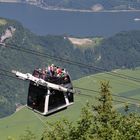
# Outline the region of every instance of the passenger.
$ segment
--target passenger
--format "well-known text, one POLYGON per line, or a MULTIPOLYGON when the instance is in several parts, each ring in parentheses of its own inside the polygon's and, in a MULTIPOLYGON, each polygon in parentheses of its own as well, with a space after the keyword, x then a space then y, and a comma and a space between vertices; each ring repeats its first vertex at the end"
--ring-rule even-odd
POLYGON ((34 101, 30 95, 28 98, 29 105, 33 108, 31 109, 34 109, 36 104, 35 101, 35 99, 34 101))
POLYGON ((54 66, 54 77, 57 77, 57 68, 58 67, 54 66))
POLYGON ((35 69, 33 73, 33 76, 37 77, 38 79, 39 77, 39 73, 37 69, 35 69))
POLYGON ((63 73, 66 74, 67 74, 67 73, 66 69, 63 69, 63 73))
POLYGON ((62 75, 62 69, 58 67, 56 71, 57 73, 57 77, 61 77, 62 75))
POLYGON ((51 77, 54 76, 54 71, 55 67, 54 64, 51 64, 51 66, 48 66, 48 71, 51 77))
POLYGON ((51 71, 53 77, 55 73, 55 67, 53 63, 50 68, 51 68, 51 71))
POLYGON ((50 77, 51 76, 52 78, 51 66, 48 66, 48 70, 47 71, 50 77))
POLYGON ((65 85, 66 84, 70 82, 70 78, 68 74, 66 76, 65 74, 64 80, 65 85))
POLYGON ((44 81, 46 77, 46 69, 43 68, 41 73, 41 77, 44 81))
POLYGON ((51 64, 51 68, 54 68, 54 64, 51 64))

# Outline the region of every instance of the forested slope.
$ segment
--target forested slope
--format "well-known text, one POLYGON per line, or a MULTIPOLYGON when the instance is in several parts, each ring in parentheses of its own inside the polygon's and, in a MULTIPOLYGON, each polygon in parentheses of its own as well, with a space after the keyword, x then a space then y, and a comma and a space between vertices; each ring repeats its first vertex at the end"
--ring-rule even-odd
POLYGON ((140 31, 131 31, 127 32, 123 32, 119 33, 114 36, 104 40, 96 50, 95 53, 99 55, 100 57, 99 63, 97 60, 96 66, 97 65, 98 65, 105 68, 106 69, 111 70, 113 67, 113 69, 120 68, 134 68, 138 66, 140 66, 140 31))
MULTIPOLYGON (((28 87, 28 83, 6 76, 6 75, 15 76, 10 73, 2 70, 3 69, 9 71, 14 70, 18 70, 22 72, 28 72, 32 73, 33 70, 38 67, 45 67, 50 64, 53 63, 67 69, 71 75, 72 79, 76 79, 83 76, 88 75, 102 71, 110 70, 118 68, 134 68, 140 65, 140 31, 136 31, 124 32, 119 33, 114 36, 107 39, 102 39, 98 45, 92 44, 88 45, 84 47, 78 47, 71 42, 68 37, 62 36, 53 36, 49 35, 43 36, 38 36, 32 33, 27 29, 26 29, 18 22, 11 20, 6 19, 4 23, 2 19, 0 19, 0 35, 2 35, 5 30, 10 26, 15 26, 16 30, 12 38, 7 39, 5 42, 8 46, 0 46, 0 90, 1 88, 0 95, 0 118, 10 114, 14 112, 16 108, 16 104, 26 104, 26 99, 28 87), (95 69, 95 66, 101 67, 101 69, 95 69), (34 51, 29 51, 29 49, 32 50, 34 51)), ((94 37, 88 38, 93 39, 94 37)))

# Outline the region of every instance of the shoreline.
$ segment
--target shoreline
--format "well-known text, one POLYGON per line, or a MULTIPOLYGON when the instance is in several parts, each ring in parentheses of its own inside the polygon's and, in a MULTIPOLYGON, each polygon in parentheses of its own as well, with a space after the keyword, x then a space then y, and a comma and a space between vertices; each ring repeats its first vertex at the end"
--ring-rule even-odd
POLYGON ((90 13, 113 13, 126 12, 140 12, 140 10, 106 10, 98 11, 88 10, 76 9, 72 9, 58 8, 54 8, 44 7, 36 5, 33 6, 36 6, 42 9, 47 10, 48 10, 52 11, 50 10, 55 11, 60 11, 73 12, 77 12, 90 13))
POLYGON ((140 9, 136 9, 130 10, 126 9, 122 10, 102 10, 96 11, 85 9, 72 9, 68 8, 70 9, 66 8, 60 8, 56 7, 58 8, 52 7, 51 7, 47 6, 49 7, 43 6, 39 3, 24 2, 19 2, 15 0, 16 1, 13 0, 12 2, 10 1, 0 1, 0 3, 12 3, 10 4, 14 3, 15 4, 16 3, 21 4, 25 4, 35 6, 42 9, 52 11, 61 11, 72 12, 76 12, 91 13, 112 13, 127 12, 140 12, 140 9))

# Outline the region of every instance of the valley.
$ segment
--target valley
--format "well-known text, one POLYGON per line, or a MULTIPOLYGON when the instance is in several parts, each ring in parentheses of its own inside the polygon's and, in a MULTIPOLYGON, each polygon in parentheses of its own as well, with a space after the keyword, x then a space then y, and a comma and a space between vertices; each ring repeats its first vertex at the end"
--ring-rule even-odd
MULTIPOLYGON (((41 138, 44 128, 49 126, 47 123, 61 121, 64 117, 75 124, 76 124, 81 117, 82 108, 88 103, 91 105, 96 105, 100 95, 101 85, 101 81, 109 81, 113 100, 113 110, 117 110, 121 114, 128 113, 126 116, 131 112, 136 113, 140 113, 140 19, 140 1, 138 0, 131 1, 119 0, 112 0, 107 2, 106 0, 81 0, 67 0, 0 0, 0 139, 5 140, 13 140, 13 138, 17 140, 26 132, 31 134, 30 131, 37 135, 37 140, 41 138), (34 69, 46 70, 52 64, 61 68, 64 68, 65 72, 69 72, 74 88, 74 104, 64 110, 48 116, 43 116, 26 107, 29 84, 29 82, 20 80, 11 72, 18 71, 25 73, 33 73, 34 69)), ((118 125, 117 120, 114 124, 118 125)), ((75 126, 73 130, 77 130, 75 126)), ((114 119, 110 124, 113 124, 114 119)), ((43 98, 47 99, 44 95, 43 98)), ((126 119, 126 125, 128 122, 126 119)), ((115 135, 117 134, 115 130, 115 135)))
MULTIPOLYGON (((87 102, 91 102, 90 103, 95 105, 97 101, 97 97, 99 96, 99 93, 95 91, 100 91, 100 81, 105 80, 109 80, 110 83, 113 100, 113 104, 115 105, 115 109, 120 109, 123 111, 126 102, 131 110, 129 111, 138 112, 140 111, 139 106, 139 101, 136 100, 140 98, 140 94, 139 82, 136 82, 132 80, 121 78, 117 76, 113 76, 106 73, 100 73, 98 74, 97 74, 81 78, 72 82, 74 86, 79 92, 79 94, 75 94, 75 103, 67 109, 63 111, 57 113, 46 117, 40 115, 24 107, 20 110, 12 115, 7 117, 0 120, 0 135, 3 140, 7 140, 8 136, 14 137, 14 138, 18 139, 19 136, 25 132, 25 130, 29 129, 36 134, 38 138, 40 138, 43 130, 47 121, 50 122, 54 122, 58 120, 59 119, 65 118, 69 120, 69 121, 73 121, 76 122, 80 116, 81 108, 84 107, 87 102), (76 88, 77 87, 82 88, 80 89, 76 88), (89 89, 89 91, 87 90, 85 89, 89 89)), ((135 70, 117 70, 118 75, 119 74, 124 74, 140 79, 140 68, 136 68, 135 70)))
POLYGON ((107 72, 111 71, 115 69, 134 69, 140 65, 139 58, 140 60, 139 49, 140 35, 140 31, 121 32, 113 36, 108 38, 98 37, 86 37, 82 38, 74 37, 69 37, 64 35, 58 36, 59 35, 53 36, 54 35, 40 36, 36 35, 27 29, 22 26, 22 24, 14 20, 10 20, 1 18, 0 22, 1 21, 5 21, 0 27, 0 32, 2 36, 9 26, 15 28, 14 33, 11 37, 5 40, 6 45, 5 47, 1 45, 0 50, 0 59, 1 61, 0 66, 1 68, 0 73, 2 81, 3 81, 0 85, 1 90, 0 99, 0 106, 1 104, 0 112, 1 112, 0 116, 1 118, 11 114, 16 111, 17 105, 21 105, 21 106, 26 104, 26 100, 28 88, 28 83, 21 81, 20 83, 11 72, 13 70, 17 70, 24 73, 32 73, 35 68, 42 68, 52 64, 59 66, 67 70, 71 76, 72 80, 78 79, 82 77, 97 73, 103 72, 107 72), (79 45, 74 44, 78 42, 83 43, 79 45))

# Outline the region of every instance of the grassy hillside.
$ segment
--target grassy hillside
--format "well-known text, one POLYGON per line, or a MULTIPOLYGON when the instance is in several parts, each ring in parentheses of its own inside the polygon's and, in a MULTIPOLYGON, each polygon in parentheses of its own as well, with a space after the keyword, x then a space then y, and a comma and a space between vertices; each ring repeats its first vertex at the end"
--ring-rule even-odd
POLYGON ((4 25, 8 22, 6 20, 2 19, 0 19, 0 26, 3 25, 4 25))
MULTIPOLYGON (((69 107, 68 109, 53 115, 47 117, 41 116, 40 115, 33 112, 25 107, 23 108, 19 111, 10 116, 0 120, 0 135, 2 140, 6 140, 7 136, 12 136, 16 138, 20 135, 24 133, 25 133, 24 130, 29 129, 33 131, 39 138, 42 133, 42 131, 46 121, 53 122, 62 118, 66 118, 69 120, 73 121, 77 121, 79 117, 81 108, 85 105, 87 101, 88 101, 93 104, 97 102, 96 96, 97 98, 99 95, 99 93, 86 91, 84 90, 80 90, 81 96, 80 94, 76 95, 75 96, 75 104, 69 107)), ((135 82, 130 80, 112 76, 107 74, 101 73, 99 74, 98 74, 82 78, 73 82, 74 86, 99 91, 100 89, 100 81, 103 80, 108 80, 110 81, 110 85, 112 88, 112 94, 124 96, 133 98, 138 99, 140 99, 140 84, 139 82, 135 82)), ((140 68, 135 69, 137 70, 116 70, 117 73, 120 73, 128 75, 132 77, 135 77, 140 79, 140 68)), ((140 103, 139 101, 129 100, 124 99, 119 97, 119 98, 113 96, 113 99, 120 100, 125 102, 140 103)), ((114 102, 116 108, 122 108, 125 104, 123 103, 114 102)), ((134 106, 133 105, 132 111, 140 110, 134 106)))
POLYGON ((94 48, 95 47, 101 44, 101 43, 103 39, 102 37, 87 38, 80 38, 68 37, 68 38, 72 44, 76 47, 80 47, 80 48, 85 50, 86 49, 90 47, 94 48))

